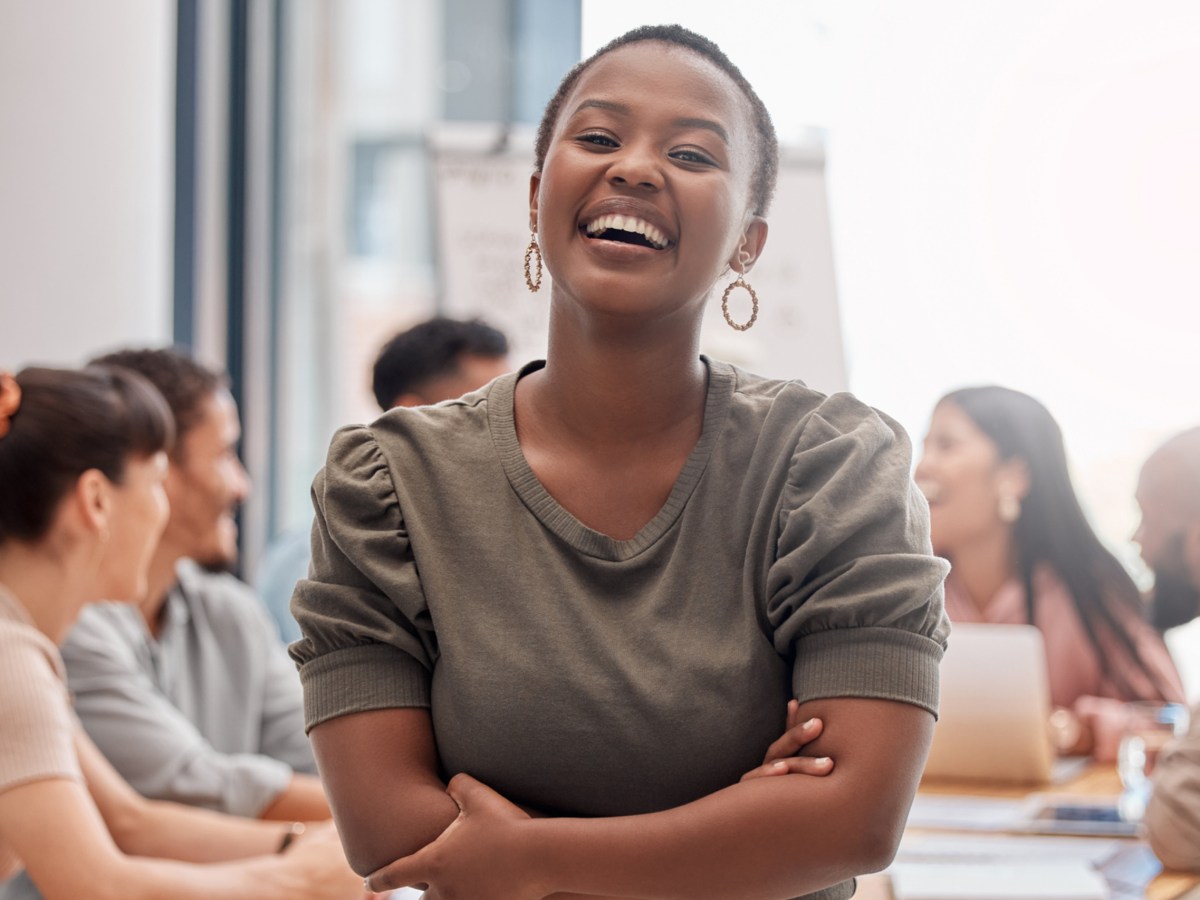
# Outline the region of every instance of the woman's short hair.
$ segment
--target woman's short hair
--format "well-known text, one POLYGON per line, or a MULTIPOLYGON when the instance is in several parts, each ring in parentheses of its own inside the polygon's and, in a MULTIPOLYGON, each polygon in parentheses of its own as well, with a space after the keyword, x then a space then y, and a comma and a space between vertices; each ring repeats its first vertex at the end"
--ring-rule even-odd
POLYGON ((640 41, 658 41, 688 49, 709 60, 732 79, 748 102, 755 131, 755 168, 751 191, 752 208, 756 215, 765 216, 774 193, 778 174, 779 152, 777 135, 769 113, 761 99, 739 69, 714 42, 679 25, 641 26, 615 38, 569 71, 546 107, 538 129, 535 154, 535 170, 542 171, 562 104, 583 73, 600 58, 617 49, 640 41))
POLYGON ((20 392, 20 404, 11 417, 9 429, 0 442, 0 542, 13 539, 29 542, 43 538, 49 531, 60 503, 83 472, 96 468, 114 483, 122 483, 128 461, 169 449, 174 439, 173 419, 162 397, 145 379, 135 373, 98 365, 79 370, 29 367, 15 375, 20 392))

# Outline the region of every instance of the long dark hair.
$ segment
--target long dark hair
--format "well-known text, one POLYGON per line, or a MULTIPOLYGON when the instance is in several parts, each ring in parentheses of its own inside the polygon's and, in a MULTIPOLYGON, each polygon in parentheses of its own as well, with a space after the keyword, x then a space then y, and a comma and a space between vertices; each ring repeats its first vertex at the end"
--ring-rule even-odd
POLYGON ((10 539, 32 542, 43 538, 51 528, 58 505, 82 473, 95 468, 117 485, 122 482, 128 460, 170 449, 174 435, 173 419, 161 395, 137 373, 93 365, 83 370, 26 368, 15 376, 20 390, 20 403, 11 416, 7 433, 0 437, 0 544, 10 539))
POLYGON ((1163 698, 1161 685, 1145 664, 1119 615, 1123 612, 1144 618, 1140 593, 1127 571, 1095 534, 1081 506, 1071 480, 1061 429, 1045 405, 1025 393, 998 386, 964 388, 948 394, 940 402, 953 402, 996 445, 1001 461, 1020 459, 1028 469, 1029 490, 1021 502, 1021 513, 1014 526, 1018 573, 1025 591, 1028 622, 1035 623, 1034 571, 1045 565, 1063 581, 1104 672, 1128 698, 1138 698, 1139 692, 1111 665, 1111 646, 1103 643, 1104 636, 1110 637, 1144 673, 1163 698))

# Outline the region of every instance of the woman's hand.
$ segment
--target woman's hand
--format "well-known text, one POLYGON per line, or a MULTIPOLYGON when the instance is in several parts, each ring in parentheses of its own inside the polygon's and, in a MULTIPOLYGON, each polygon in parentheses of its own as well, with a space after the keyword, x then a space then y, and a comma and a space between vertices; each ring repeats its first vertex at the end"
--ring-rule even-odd
POLYGON ((521 862, 523 856, 518 851, 518 830, 521 824, 531 820, 528 814, 485 785, 465 774, 458 774, 450 782, 446 791, 460 808, 459 816, 429 845, 372 873, 366 881, 370 890, 381 891, 422 884, 428 885, 423 900, 439 900, 446 897, 487 897, 493 900, 538 900, 546 896, 546 891, 534 883, 531 867, 521 862))
POLYGON ((786 728, 782 736, 769 747, 765 755, 763 764, 742 776, 740 782, 756 778, 793 773, 820 776, 829 774, 833 769, 833 761, 828 757, 811 757, 798 755, 801 749, 820 735, 823 729, 823 721, 815 718, 799 721, 799 703, 793 699, 788 702, 786 728))

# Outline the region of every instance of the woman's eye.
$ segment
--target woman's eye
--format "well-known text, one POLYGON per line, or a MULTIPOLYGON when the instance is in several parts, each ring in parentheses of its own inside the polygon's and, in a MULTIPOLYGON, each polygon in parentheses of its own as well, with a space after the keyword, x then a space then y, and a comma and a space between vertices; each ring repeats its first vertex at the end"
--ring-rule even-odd
POLYGON ((707 155, 696 150, 690 149, 683 149, 670 152, 670 156, 674 159, 684 162, 705 165, 714 165, 713 160, 707 155))
POLYGON ((609 148, 614 148, 618 146, 617 142, 610 136, 600 133, 589 133, 581 135, 578 139, 581 143, 592 144, 598 146, 609 148))

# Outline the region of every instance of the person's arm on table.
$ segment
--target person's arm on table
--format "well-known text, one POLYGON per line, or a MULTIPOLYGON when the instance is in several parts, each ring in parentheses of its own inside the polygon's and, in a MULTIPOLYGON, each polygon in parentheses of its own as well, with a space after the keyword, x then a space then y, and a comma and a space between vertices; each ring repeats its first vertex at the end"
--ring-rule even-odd
POLYGON ((1098 696, 1079 696, 1069 711, 1079 725, 1079 738, 1066 752, 1072 754, 1090 754, 1096 761, 1109 762, 1116 760, 1118 747, 1127 724, 1128 714, 1125 701, 1138 700, 1154 702, 1183 702, 1185 694, 1179 673, 1161 636, 1143 619, 1126 611, 1118 616, 1132 640, 1145 671, 1133 663, 1125 652, 1113 652, 1110 663, 1120 672, 1132 693, 1120 693, 1110 679, 1105 692, 1098 696))
POLYGON ((75 746, 88 791, 116 844, 123 852, 137 856, 166 857, 194 862, 230 860, 275 853, 289 826, 222 814, 194 807, 144 798, 131 788, 112 767, 87 736, 81 731, 76 734, 75 746))
MULTIPOLYGON (((305 777, 298 780, 287 763, 260 753, 220 753, 158 688, 130 654, 121 652, 122 636, 109 622, 95 615, 80 622, 63 648, 76 710, 95 744, 133 789, 144 795, 247 817, 315 819, 329 818, 327 804, 305 777), (269 817, 266 813, 276 803, 284 803, 283 811, 269 817)), ((296 726, 302 737, 302 719, 297 719, 296 726)))
POLYGON ((1159 757, 1153 775, 1153 790, 1143 820, 1145 835, 1154 852, 1168 869, 1200 871, 1200 716, 1194 712, 1191 728, 1186 736, 1167 748, 1159 757))
POLYGON ((260 814, 259 818, 269 821, 306 821, 330 819, 331 813, 322 783, 318 777, 294 772, 288 784, 260 814))
POLYGON ((150 900, 168 896, 178 900, 211 900, 212 896, 235 900, 349 900, 363 896, 362 885, 346 866, 333 829, 327 826, 305 835, 302 852, 275 853, 282 835, 278 826, 141 799, 116 775, 85 737, 80 737, 90 758, 79 759, 87 785, 68 779, 53 778, 31 782, 0 793, 0 839, 15 852, 45 900, 71 900, 84 896, 97 900, 150 900), (125 831, 118 843, 110 833, 107 817, 122 818, 125 831), (155 851, 176 859, 150 859, 127 855, 155 851), (183 860, 228 860, 200 866, 183 860))

